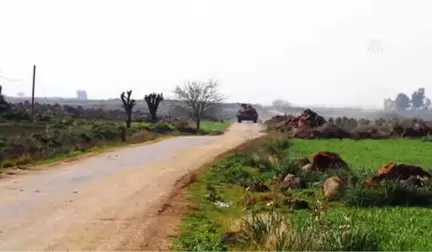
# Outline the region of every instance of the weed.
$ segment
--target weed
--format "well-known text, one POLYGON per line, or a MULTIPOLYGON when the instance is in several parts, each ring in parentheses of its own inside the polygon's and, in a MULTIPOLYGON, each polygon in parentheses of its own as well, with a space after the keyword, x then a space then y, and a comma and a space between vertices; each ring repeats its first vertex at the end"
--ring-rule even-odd
POLYGON ((345 222, 340 225, 337 225, 325 219, 325 210, 318 201, 314 210, 310 215, 307 221, 303 222, 300 226, 294 227, 291 220, 287 217, 282 215, 276 211, 272 211, 264 214, 259 214, 252 212, 251 216, 242 221, 240 234, 237 239, 237 246, 245 250, 276 251, 376 251, 380 249, 380 238, 376 233, 358 229, 352 225, 351 218, 345 217, 345 222))

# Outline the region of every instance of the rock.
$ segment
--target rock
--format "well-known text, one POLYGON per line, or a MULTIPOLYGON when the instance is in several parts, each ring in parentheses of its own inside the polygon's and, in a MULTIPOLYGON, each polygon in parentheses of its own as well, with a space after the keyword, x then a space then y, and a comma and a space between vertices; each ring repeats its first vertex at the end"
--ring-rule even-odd
POLYGON ((311 163, 310 163, 308 164, 307 164, 301 167, 301 171, 306 173, 311 172, 313 171, 313 167, 311 163))
POLYGON ((246 190, 246 191, 259 192, 266 192, 270 191, 269 187, 264 184, 260 183, 253 183, 247 187, 246 190))
POLYGON ((313 170, 321 171, 325 171, 333 169, 345 169, 349 166, 347 164, 337 153, 325 151, 320 151, 322 152, 314 153, 312 156, 312 164, 313 170))
POLYGON ((281 184, 281 189, 297 189, 301 188, 301 182, 299 177, 295 175, 291 174, 288 174, 284 179, 281 184))
POLYGON ((299 200, 295 199, 295 200, 286 199, 285 201, 284 199, 284 204, 290 208, 295 210, 302 209, 309 209, 309 205, 307 201, 303 200, 299 200))
POLYGON ((341 195, 342 190, 344 190, 346 186, 345 182, 337 176, 333 176, 333 177, 328 178, 324 181, 323 185, 323 189, 324 197, 328 199, 334 199, 341 195))

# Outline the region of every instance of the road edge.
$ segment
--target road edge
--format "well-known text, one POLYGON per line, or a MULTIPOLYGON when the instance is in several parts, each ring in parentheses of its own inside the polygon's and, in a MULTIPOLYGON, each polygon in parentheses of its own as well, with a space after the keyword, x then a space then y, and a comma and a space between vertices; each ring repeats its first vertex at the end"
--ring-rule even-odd
POLYGON ((161 203, 156 215, 154 216, 159 230, 164 230, 166 234, 164 234, 164 241, 155 244, 150 241, 143 245, 140 249, 144 251, 171 251, 172 242, 171 238, 178 235, 181 222, 181 220, 185 214, 196 209, 196 206, 187 200, 189 186, 198 180, 209 167, 217 160, 225 157, 236 150, 241 148, 252 140, 255 140, 266 136, 268 133, 261 133, 264 135, 251 139, 249 139, 241 143, 236 146, 219 154, 214 158, 205 163, 198 168, 192 171, 189 171, 183 175, 174 183, 172 191, 166 199, 161 203), (164 221, 158 221, 169 217, 170 222, 164 221))
POLYGON ((12 167, 3 172, 0 172, 0 180, 5 180, 13 177, 25 175, 31 172, 35 172, 49 170, 55 168, 62 165, 80 162, 90 158, 109 153, 115 152, 123 149, 139 147, 156 143, 164 141, 170 139, 183 136, 181 135, 164 135, 152 140, 146 141, 139 143, 135 143, 120 145, 106 146, 106 148, 102 150, 98 150, 90 151, 72 157, 68 157, 64 159, 46 163, 42 164, 31 165, 28 167, 23 168, 17 167, 12 167))

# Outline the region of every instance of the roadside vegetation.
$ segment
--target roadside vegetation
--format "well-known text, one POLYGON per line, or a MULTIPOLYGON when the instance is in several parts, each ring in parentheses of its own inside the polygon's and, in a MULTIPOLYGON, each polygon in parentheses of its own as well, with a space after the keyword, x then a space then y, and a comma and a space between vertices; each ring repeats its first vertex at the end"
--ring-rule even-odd
MULTIPOLYGON (((136 101, 133 97, 133 92, 131 90, 120 93, 122 104, 116 111, 107 111, 100 109, 85 109, 78 107, 43 104, 35 104, 33 111, 30 102, 16 104, 8 103, 0 93, 0 172, 12 167, 23 168, 50 161, 56 161, 60 159, 77 156, 84 153, 103 150, 110 147, 153 140, 162 136, 189 135, 221 135, 231 123, 215 120, 209 120, 209 115, 204 113, 214 105, 212 100, 205 101, 205 107, 200 107, 200 114, 189 119, 179 119, 175 117, 164 118, 158 116, 157 112, 160 102, 164 100, 163 94, 150 93, 144 96, 149 112, 147 118, 137 116, 134 110, 136 101), (201 124, 195 124, 198 117, 201 124)), ((206 82, 195 84, 193 91, 199 93, 207 88, 206 82)), ((211 93, 202 93, 207 96, 217 94, 217 86, 215 82, 211 82, 211 93)), ((189 101, 185 97, 184 102, 187 106, 189 101)), ((201 97, 196 98, 195 103, 199 102, 201 97)))
POLYGON ((421 166, 427 172, 432 165, 432 150, 428 141, 395 139, 383 140, 310 140, 292 139, 283 134, 271 133, 264 137, 251 141, 224 157, 220 158, 191 185, 188 192, 188 201, 196 209, 183 216, 179 234, 174 239, 171 247, 175 250, 202 251, 250 250, 257 251, 281 250, 290 251, 371 251, 432 250, 430 241, 432 220, 432 186, 429 181, 421 181, 421 184, 409 184, 409 180, 383 180, 375 186, 368 186, 364 182, 386 163, 393 162, 421 166), (349 166, 345 169, 316 170, 310 171, 304 170, 299 159, 322 151, 336 152, 349 166), (344 184, 332 198, 328 196, 326 184, 337 176, 344 184))

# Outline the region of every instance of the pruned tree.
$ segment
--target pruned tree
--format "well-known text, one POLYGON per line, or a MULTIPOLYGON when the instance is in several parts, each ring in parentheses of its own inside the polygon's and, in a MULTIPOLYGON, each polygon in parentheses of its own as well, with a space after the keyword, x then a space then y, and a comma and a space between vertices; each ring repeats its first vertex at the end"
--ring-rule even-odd
POLYGON ((190 116, 196 123, 196 128, 198 132, 200 129, 200 125, 202 117, 209 109, 211 107, 222 101, 224 97, 218 90, 219 86, 216 80, 209 80, 204 82, 198 81, 187 82, 184 86, 177 86, 174 91, 175 97, 186 105, 189 111, 190 116))
POLYGON ((396 98, 395 101, 395 109, 399 111, 406 110, 410 105, 410 101, 409 97, 405 94, 403 93, 399 93, 396 98))
POLYGON ((152 93, 147 95, 146 96, 145 94, 144 99, 146 102, 150 113, 151 119, 153 122, 157 121, 157 112, 160 102, 164 100, 162 92, 161 94, 152 93))
POLYGON ((126 126, 128 128, 130 128, 132 119, 132 112, 133 108, 136 104, 136 101, 133 99, 131 99, 132 90, 128 90, 125 95, 125 92, 122 92, 120 96, 121 99, 123 104, 122 106, 125 111, 127 115, 126 126))

